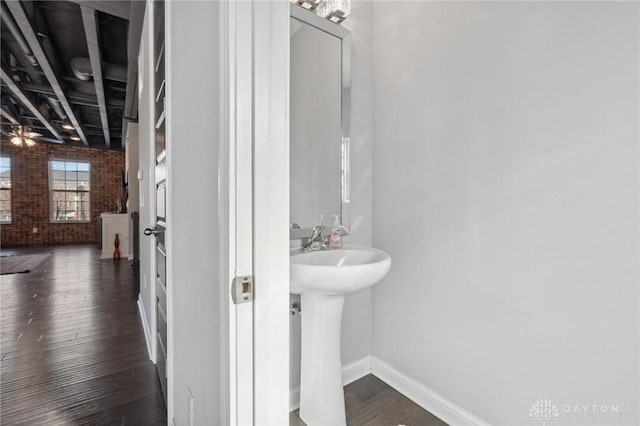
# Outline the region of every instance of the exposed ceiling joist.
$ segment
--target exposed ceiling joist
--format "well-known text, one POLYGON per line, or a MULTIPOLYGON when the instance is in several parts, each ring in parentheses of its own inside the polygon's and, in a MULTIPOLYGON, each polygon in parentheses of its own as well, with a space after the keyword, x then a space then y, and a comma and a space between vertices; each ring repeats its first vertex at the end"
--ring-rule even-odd
MULTIPOLYGON (((92 95, 78 92, 68 91, 67 94, 67 99, 73 104, 94 107, 98 108, 97 98, 92 95)), ((55 96, 55 92, 47 86, 43 86, 31 83, 23 83, 21 86, 23 91, 41 93, 46 95, 55 96)), ((120 109, 124 108, 124 101, 119 99, 107 99, 107 107, 110 108, 120 109)))
POLYGON ((0 115, 5 118, 10 122, 15 125, 19 125, 20 124, 18 120, 10 113, 8 111, 7 112, 3 106, 0 110, 0 115))
POLYGON ((34 115, 59 141, 63 140, 61 136, 51 124, 42 114, 39 110, 18 86, 13 81, 8 73, 2 68, 0 76, 2 80, 13 94, 25 107, 31 111, 34 115))
POLYGON ((85 145, 89 145, 87 139, 79 122, 76 117, 74 112, 69 103, 57 77, 50 63, 24 10, 20 2, 15 1, 6 2, 16 22, 21 29, 30 47, 52 88, 80 138, 85 145))
POLYGON ((86 36, 93 77, 103 130, 105 142, 108 149, 111 145, 111 141, 105 96, 103 76, 102 75, 102 63, 99 38, 98 33, 98 27, 97 14, 96 10, 85 6, 81 6, 82 17, 86 36))
POLYGON ((130 16, 130 5, 128 1, 101 0, 69 0, 70 2, 102 12, 128 20, 130 16))

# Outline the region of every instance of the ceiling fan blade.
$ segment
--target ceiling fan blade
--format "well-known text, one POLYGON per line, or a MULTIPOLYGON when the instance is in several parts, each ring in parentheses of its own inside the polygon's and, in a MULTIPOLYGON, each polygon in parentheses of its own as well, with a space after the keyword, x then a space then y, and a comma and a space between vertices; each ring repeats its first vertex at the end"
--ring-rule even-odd
POLYGON ((41 137, 42 135, 41 133, 33 132, 24 132, 24 136, 30 138, 34 138, 41 137))

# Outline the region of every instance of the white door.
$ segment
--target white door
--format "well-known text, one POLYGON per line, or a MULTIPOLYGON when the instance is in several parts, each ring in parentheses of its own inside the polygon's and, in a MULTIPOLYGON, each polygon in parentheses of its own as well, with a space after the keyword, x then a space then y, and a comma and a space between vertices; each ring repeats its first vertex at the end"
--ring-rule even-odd
POLYGON ((169 284, 167 270, 168 252, 166 244, 167 218, 167 192, 168 182, 167 165, 165 105, 165 63, 164 59, 165 25, 165 9, 164 0, 153 0, 146 5, 151 8, 152 26, 151 24, 152 37, 153 67, 152 71, 153 77, 152 93, 155 101, 152 110, 152 118, 155 124, 153 134, 153 142, 150 147, 154 169, 153 194, 150 207, 154 217, 152 226, 145 228, 144 233, 147 237, 155 238, 155 248, 151 265, 151 283, 154 287, 150 294, 154 297, 152 312, 155 312, 155 327, 151 327, 156 333, 152 337, 155 348, 156 369, 166 403, 168 394, 168 349, 169 333, 168 302, 168 290, 169 284))

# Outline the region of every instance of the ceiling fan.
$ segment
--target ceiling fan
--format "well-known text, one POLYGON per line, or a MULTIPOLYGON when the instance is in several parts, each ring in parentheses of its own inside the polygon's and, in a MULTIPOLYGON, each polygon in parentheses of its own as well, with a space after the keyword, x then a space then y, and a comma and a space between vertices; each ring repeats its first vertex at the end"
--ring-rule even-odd
POLYGON ((21 125, 18 125, 13 127, 12 131, 8 134, 11 136, 11 141, 14 145, 19 146, 25 145, 30 147, 36 144, 34 138, 38 138, 42 136, 42 134, 35 132, 30 131, 29 129, 21 125))

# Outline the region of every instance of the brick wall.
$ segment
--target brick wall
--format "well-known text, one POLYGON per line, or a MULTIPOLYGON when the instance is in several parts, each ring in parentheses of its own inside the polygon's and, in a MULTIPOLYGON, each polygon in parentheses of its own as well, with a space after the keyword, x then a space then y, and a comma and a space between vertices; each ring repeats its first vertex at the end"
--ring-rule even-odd
POLYGON ((118 197, 122 198, 121 171, 125 166, 125 155, 123 151, 106 150, 102 149, 65 146, 46 143, 38 143, 32 147, 17 147, 4 140, 0 142, 1 155, 12 157, 12 223, 0 225, 1 246, 13 246, 83 242, 97 242, 97 219, 102 212, 116 211, 118 197), (87 161, 91 163, 91 223, 50 223, 48 164, 50 159, 87 161), (38 232, 33 234, 33 228, 37 228, 38 232))

